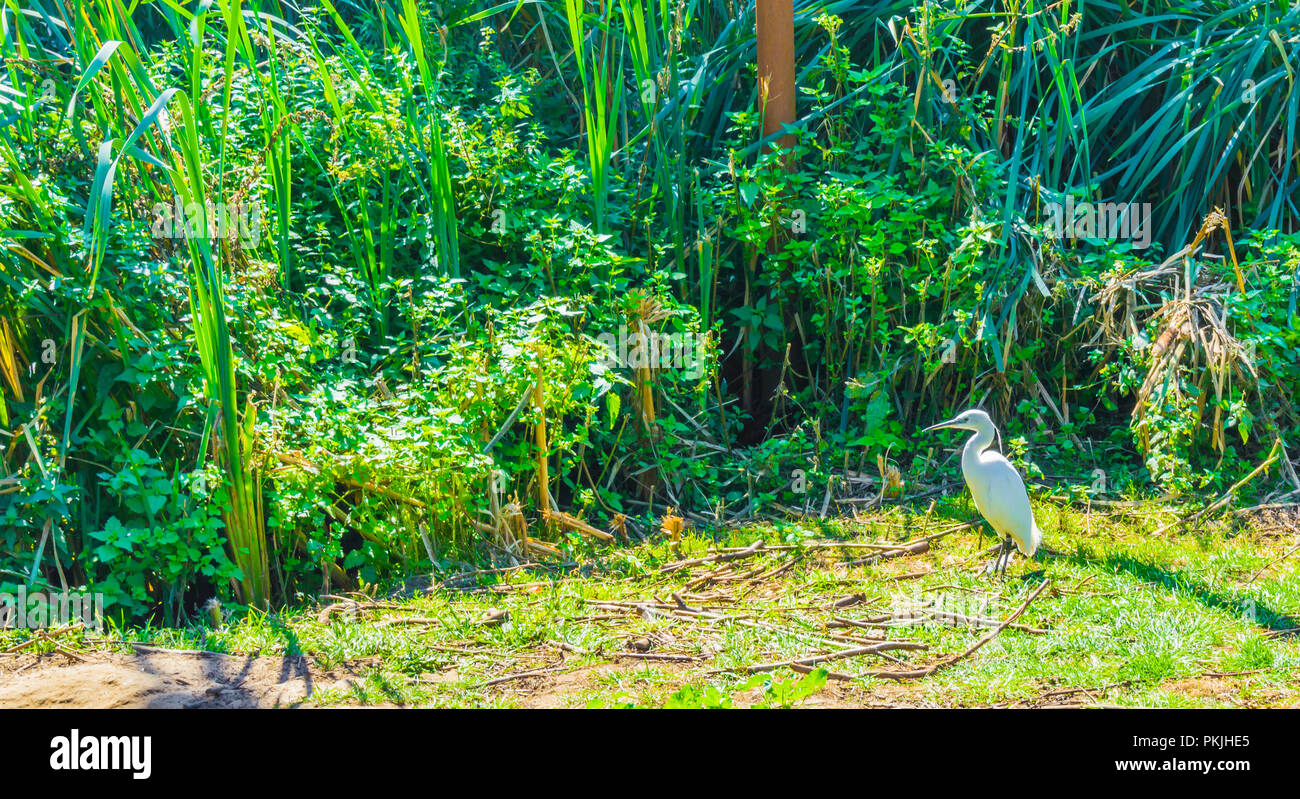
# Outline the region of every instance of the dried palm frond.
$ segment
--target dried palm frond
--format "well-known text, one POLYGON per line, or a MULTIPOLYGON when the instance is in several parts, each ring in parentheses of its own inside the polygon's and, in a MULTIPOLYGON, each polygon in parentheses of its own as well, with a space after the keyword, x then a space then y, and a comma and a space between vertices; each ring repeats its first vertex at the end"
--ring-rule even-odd
POLYGON ((656 416, 653 395, 653 369, 649 355, 652 351, 650 327, 668 318, 669 314, 664 310, 660 301, 653 296, 639 293, 633 295, 634 304, 631 316, 635 345, 643 355, 635 372, 636 391, 634 395, 638 402, 642 421, 647 430, 652 430, 655 425, 656 416))
MULTIPOLYGON (((1185 375, 1200 387, 1208 380, 1212 385, 1216 401, 1210 444, 1221 452, 1224 448, 1223 423, 1221 403, 1233 375, 1250 391, 1259 391, 1259 376, 1254 364, 1253 348, 1243 343, 1227 328, 1224 302, 1234 286, 1221 280, 1194 284, 1185 280, 1187 260, 1194 257, 1210 234, 1222 228, 1227 237, 1239 290, 1245 287, 1232 246, 1226 218, 1217 208, 1207 215, 1192 242, 1157 266, 1116 274, 1093 296, 1100 325, 1091 343, 1103 342, 1116 347, 1131 338, 1138 350, 1150 349, 1146 375, 1137 392, 1137 401, 1131 416, 1140 428, 1148 409, 1169 399, 1182 400, 1185 375), (1143 329, 1152 327, 1161 331, 1150 345, 1143 329), (1140 318, 1141 313, 1154 310, 1148 317, 1140 318)), ((1208 394, 1201 391, 1195 407, 1199 423, 1208 394)), ((1143 434, 1143 446, 1150 444, 1143 434)))

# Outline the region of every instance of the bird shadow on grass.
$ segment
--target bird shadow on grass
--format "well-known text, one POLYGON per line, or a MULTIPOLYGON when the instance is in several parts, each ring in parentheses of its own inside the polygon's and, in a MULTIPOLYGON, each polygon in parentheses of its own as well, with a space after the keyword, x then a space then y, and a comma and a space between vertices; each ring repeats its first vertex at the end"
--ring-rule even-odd
POLYGON ((1271 608, 1249 594, 1215 590, 1187 572, 1141 559, 1128 554, 1111 553, 1099 558, 1077 553, 1067 556, 1067 560, 1081 565, 1125 572, 1152 585, 1189 596, 1209 608, 1223 611, 1247 620, 1271 632, 1294 630, 1300 623, 1296 617, 1271 608))

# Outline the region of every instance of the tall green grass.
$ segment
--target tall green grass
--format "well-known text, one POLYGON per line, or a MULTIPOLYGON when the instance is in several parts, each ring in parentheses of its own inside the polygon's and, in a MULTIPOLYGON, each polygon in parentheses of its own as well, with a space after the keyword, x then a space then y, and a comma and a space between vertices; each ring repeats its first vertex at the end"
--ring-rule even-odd
POLYGON ((402 10, 398 18, 408 46, 416 61, 423 90, 422 102, 416 99, 413 87, 406 87, 411 96, 410 106, 407 110, 409 128, 418 133, 415 152, 427 174, 431 200, 433 204, 435 226, 434 233, 441 268, 453 277, 460 277, 460 257, 455 206, 447 153, 442 134, 436 82, 431 65, 431 55, 427 52, 424 39, 422 18, 415 0, 402 0, 402 10))
POLYGON ((573 60, 579 75, 582 91, 582 116, 586 137, 588 163, 592 184, 592 201, 595 226, 599 233, 609 230, 608 202, 613 155, 617 149, 617 126, 624 95, 622 82, 623 42, 612 22, 614 10, 614 2, 603 3, 601 12, 590 26, 584 0, 563 0, 573 60))

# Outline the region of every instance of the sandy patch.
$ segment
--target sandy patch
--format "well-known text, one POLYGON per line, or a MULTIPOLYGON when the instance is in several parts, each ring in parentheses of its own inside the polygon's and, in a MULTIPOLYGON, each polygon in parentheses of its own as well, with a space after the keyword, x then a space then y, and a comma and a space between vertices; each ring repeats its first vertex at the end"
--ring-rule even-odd
POLYGON ((80 662, 60 654, 34 655, 0 658, 0 708, 248 708, 296 706, 305 702, 322 688, 347 688, 348 679, 357 675, 340 671, 324 672, 312 666, 306 658, 240 656, 215 653, 150 650, 129 654, 95 653, 83 655, 80 662))

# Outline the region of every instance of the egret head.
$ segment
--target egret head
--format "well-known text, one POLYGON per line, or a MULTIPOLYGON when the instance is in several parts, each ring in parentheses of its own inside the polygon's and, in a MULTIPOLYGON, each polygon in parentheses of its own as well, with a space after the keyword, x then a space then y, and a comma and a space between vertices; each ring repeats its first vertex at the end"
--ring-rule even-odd
POLYGON ((986 431, 991 434, 996 432, 996 428, 988 414, 984 411, 979 409, 970 409, 963 412, 952 419, 925 428, 922 432, 927 432, 940 429, 952 428, 978 432, 986 431))

